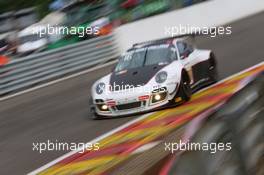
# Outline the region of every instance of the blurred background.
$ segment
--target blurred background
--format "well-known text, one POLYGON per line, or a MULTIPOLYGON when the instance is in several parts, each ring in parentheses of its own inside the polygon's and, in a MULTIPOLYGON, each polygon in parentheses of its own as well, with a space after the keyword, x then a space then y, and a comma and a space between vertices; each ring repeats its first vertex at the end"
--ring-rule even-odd
POLYGON ((104 35, 110 33, 114 27, 137 20, 172 10, 185 7, 205 0, 9 0, 11 1, 0 0, 0 50, 0 54, 8 56, 12 59, 38 52, 58 48, 92 38, 92 36, 81 37, 75 36, 46 36, 42 38, 33 35, 31 31, 35 28, 40 27, 44 27, 48 25, 53 26, 64 26, 83 27, 96 26, 100 28, 100 35, 104 35), (41 44, 35 45, 41 40, 41 44))

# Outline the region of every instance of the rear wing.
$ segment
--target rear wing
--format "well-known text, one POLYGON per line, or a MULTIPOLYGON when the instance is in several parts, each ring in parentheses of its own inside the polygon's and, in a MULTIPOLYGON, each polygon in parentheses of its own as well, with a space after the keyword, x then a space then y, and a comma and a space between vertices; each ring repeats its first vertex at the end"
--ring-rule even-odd
MULTIPOLYGON (((177 39, 183 38, 181 39, 188 41, 186 42, 193 43, 195 46, 195 36, 205 35, 207 34, 203 34, 203 30, 198 30, 200 31, 196 31, 192 33, 189 33, 175 36, 163 38, 149 41, 138 43, 135 44, 131 47, 134 48, 138 48, 143 47, 149 45, 169 43, 172 43, 173 40, 179 38, 177 39)), ((213 28, 211 29, 209 29, 213 32, 217 29, 213 28)))
POLYGON ((185 39, 189 38, 194 39, 197 34, 193 33, 191 34, 185 34, 176 36, 163 38, 149 41, 139 43, 133 44, 132 48, 138 48, 143 47, 148 45, 157 44, 171 43, 174 39, 180 38, 184 39, 187 38, 185 39))

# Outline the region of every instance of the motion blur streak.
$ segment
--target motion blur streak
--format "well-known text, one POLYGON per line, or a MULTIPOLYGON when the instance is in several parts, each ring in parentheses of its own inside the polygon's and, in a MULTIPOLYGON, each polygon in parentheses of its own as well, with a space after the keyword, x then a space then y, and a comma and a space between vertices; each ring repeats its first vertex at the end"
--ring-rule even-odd
MULTIPOLYGON (((86 74, 71 79, 7 100, 1 102, 0 109, 0 117, 1 121, 0 128, 0 150, 6 150, 0 152, 2 158, 0 166, 0 174, 25 174, 47 163, 64 154, 66 152, 49 152, 42 155, 32 151, 32 143, 37 141, 40 142, 48 140, 61 140, 65 142, 82 142, 91 140, 125 123, 130 120, 138 117, 138 116, 98 121, 94 121, 88 120, 89 115, 88 103, 91 84, 100 77, 110 72, 112 67, 111 66, 86 74)), ((210 48, 216 52, 219 69, 221 79, 261 62, 264 54, 263 45, 264 37, 263 33, 264 29, 264 12, 258 15, 230 24, 234 33, 230 36, 224 36, 213 38, 197 38, 197 45, 202 48, 210 48)), ((109 157, 109 160, 113 157, 109 157)))
POLYGON ((181 126, 192 119, 206 112, 215 106, 226 101, 234 94, 249 83, 258 74, 264 70, 264 62, 257 67, 228 79, 194 95, 191 101, 183 105, 176 108, 169 109, 155 113, 144 119, 135 123, 108 137, 100 141, 100 151, 87 151, 83 154, 77 153, 59 162, 59 163, 39 174, 88 174, 96 174, 109 173, 109 170, 112 170, 115 166, 132 157, 134 151, 144 145, 163 138, 161 137, 174 131, 181 126))

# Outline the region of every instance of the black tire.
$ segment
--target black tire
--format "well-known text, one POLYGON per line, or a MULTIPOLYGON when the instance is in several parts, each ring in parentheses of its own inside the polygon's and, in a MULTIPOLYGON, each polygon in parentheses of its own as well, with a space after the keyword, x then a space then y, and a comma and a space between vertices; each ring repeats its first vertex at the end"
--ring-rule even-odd
POLYGON ((180 85, 181 96, 183 100, 184 102, 185 100, 185 102, 190 100, 192 93, 192 91, 190 85, 190 81, 188 79, 184 78, 182 78, 180 85))
POLYGON ((103 118, 99 115, 94 111, 95 112, 91 112, 91 119, 94 120, 99 120, 103 118))
POLYGON ((208 73, 210 80, 210 82, 214 83, 218 81, 218 73, 216 59, 214 54, 212 52, 210 55, 209 62, 208 73))
POLYGON ((94 120, 97 120, 102 118, 96 113, 95 106, 94 106, 92 98, 89 99, 89 103, 90 107, 89 105, 90 109, 90 118, 94 120))
POLYGON ((173 104, 181 104, 190 100, 192 93, 192 91, 190 85, 190 81, 186 72, 184 72, 182 77, 181 80, 178 91, 175 96, 173 100, 173 104), (177 100, 180 96, 181 100, 177 100))

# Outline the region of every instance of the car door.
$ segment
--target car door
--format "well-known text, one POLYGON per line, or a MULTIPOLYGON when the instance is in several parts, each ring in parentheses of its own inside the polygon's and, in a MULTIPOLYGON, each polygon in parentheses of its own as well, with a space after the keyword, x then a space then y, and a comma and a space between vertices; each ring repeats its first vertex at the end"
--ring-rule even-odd
POLYGON ((177 44, 177 46, 179 53, 180 60, 181 62, 184 66, 187 71, 190 78, 190 83, 191 85, 195 83, 197 81, 198 77, 195 77, 194 73, 193 72, 193 68, 195 65, 194 66, 193 61, 195 58, 195 54, 193 52, 193 48, 186 42, 182 41, 178 41, 177 44))

